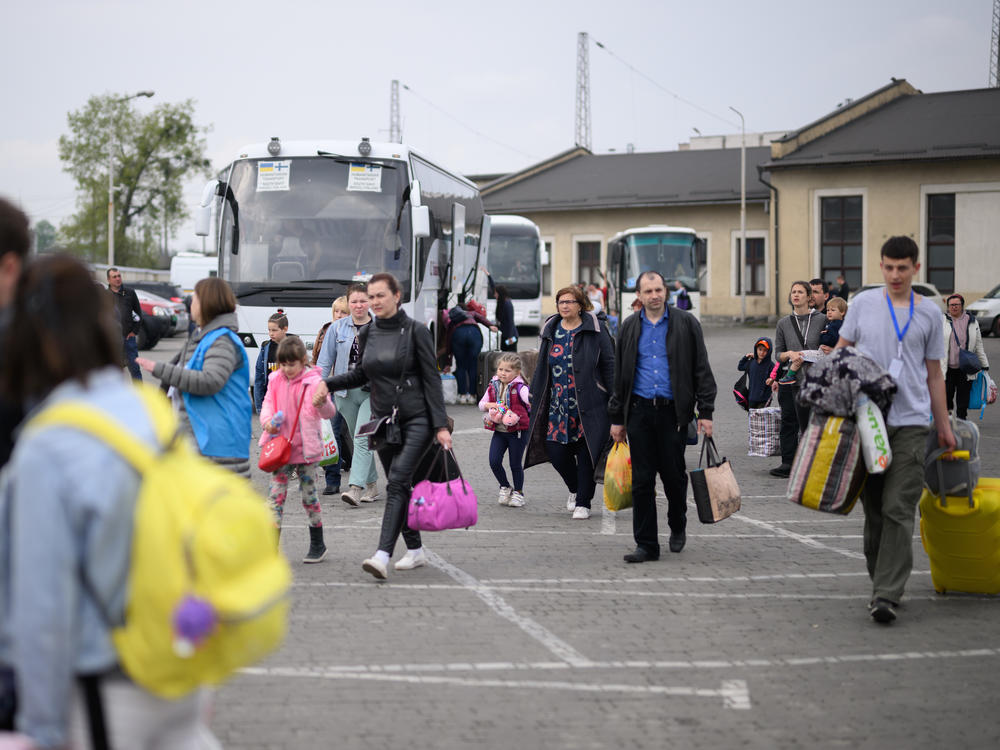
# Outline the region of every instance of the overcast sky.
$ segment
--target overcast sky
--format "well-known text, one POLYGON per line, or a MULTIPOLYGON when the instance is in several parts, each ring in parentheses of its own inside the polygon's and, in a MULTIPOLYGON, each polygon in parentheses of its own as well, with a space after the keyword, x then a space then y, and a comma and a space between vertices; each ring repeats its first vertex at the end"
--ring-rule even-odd
MULTIPOLYGON (((67 132, 66 115, 95 94, 155 89, 155 98, 136 100, 144 111, 159 103, 195 98, 197 122, 208 127, 208 154, 215 168, 230 162, 241 145, 270 138, 388 138, 391 79, 398 79, 413 90, 401 92, 403 140, 463 174, 512 171, 572 147, 574 142, 577 33, 589 31, 593 148, 597 154, 634 144, 637 151, 674 150, 698 131, 705 135, 740 132, 730 105, 744 112, 748 132, 791 130, 821 117, 847 98, 858 98, 900 77, 925 92, 981 88, 987 86, 992 0, 842 0, 836 3, 806 0, 736 1, 618 0, 467 2, 207 1, 169 0, 155 4, 130 0, 14 0, 6 4, 0 95, 4 112, 0 129, 0 194, 20 202, 35 222, 44 218, 57 225, 75 209, 74 186, 57 157, 57 138, 67 132)), ((188 225, 171 242, 172 251, 200 245, 188 225)), ((191 204, 198 200, 202 179, 185 190, 191 204)))

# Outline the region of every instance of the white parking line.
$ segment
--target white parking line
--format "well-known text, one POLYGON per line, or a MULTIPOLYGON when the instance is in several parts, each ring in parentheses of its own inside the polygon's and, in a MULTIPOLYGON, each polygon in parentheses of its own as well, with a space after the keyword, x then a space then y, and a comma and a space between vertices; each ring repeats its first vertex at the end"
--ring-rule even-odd
POLYGON ((472 592, 499 616, 511 622, 540 643, 558 658, 574 666, 586 666, 590 660, 556 635, 534 620, 520 614, 492 589, 483 585, 472 575, 446 561, 439 555, 425 547, 424 549, 429 563, 455 580, 464 588, 472 592))
POLYGON ((248 668, 240 671, 244 674, 255 676, 270 676, 335 680, 355 680, 455 686, 477 688, 502 688, 524 690, 556 690, 593 693, 615 693, 661 695, 672 697, 702 697, 723 698, 723 708, 739 710, 748 710, 752 707, 746 682, 742 680, 724 680, 718 689, 677 686, 618 684, 612 683, 588 683, 559 681, 511 680, 396 674, 272 667, 268 668, 248 668))
MULTIPOLYGON (((620 578, 597 578, 593 579, 571 578, 480 579, 482 583, 488 585, 517 584, 521 585, 536 584, 554 585, 563 584, 607 584, 611 585, 690 582, 695 583, 732 583, 761 582, 781 580, 808 580, 862 577, 868 577, 867 572, 861 571, 843 572, 792 573, 749 575, 723 577, 711 576, 681 576, 620 578)), ((929 570, 916 570, 911 572, 911 576, 931 574, 929 570)))
POLYGON ((803 545, 832 552, 853 559, 865 560, 863 553, 831 546, 818 541, 810 536, 799 534, 767 522, 751 518, 742 513, 734 513, 730 518, 768 530, 776 534, 799 542, 803 545))

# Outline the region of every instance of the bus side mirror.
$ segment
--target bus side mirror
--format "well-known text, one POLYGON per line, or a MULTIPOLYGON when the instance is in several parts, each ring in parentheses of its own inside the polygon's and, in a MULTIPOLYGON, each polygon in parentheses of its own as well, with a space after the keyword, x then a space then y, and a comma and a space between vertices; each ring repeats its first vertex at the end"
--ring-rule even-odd
POLYGON ((425 206, 411 205, 411 220, 412 234, 414 238, 425 238, 430 237, 430 219, 429 208, 425 206))
POLYGON ((199 205, 196 210, 194 215, 195 233, 198 236, 208 236, 210 232, 212 209, 219 184, 217 180, 212 180, 205 185, 199 205))

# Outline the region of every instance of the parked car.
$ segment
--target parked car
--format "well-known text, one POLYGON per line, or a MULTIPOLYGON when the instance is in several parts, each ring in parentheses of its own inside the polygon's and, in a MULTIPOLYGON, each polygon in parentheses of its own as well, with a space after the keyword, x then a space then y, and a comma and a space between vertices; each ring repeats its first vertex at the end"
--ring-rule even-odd
MULTIPOLYGON (((933 284, 922 282, 917 282, 912 284, 912 288, 914 292, 928 298, 938 306, 943 314, 947 311, 945 299, 933 284)), ((850 293, 849 300, 853 299, 858 293, 872 289, 886 287, 883 283, 865 285, 850 293)))
POLYGON ((165 335, 173 335, 180 332, 187 333, 190 317, 183 302, 175 302, 142 289, 133 287, 144 311, 152 315, 168 318, 171 323, 165 335))
POLYGON ((984 336, 991 334, 996 337, 1000 337, 1000 284, 983 297, 967 305, 965 310, 974 314, 984 336))
POLYGON ((146 291, 169 300, 173 302, 184 303, 189 311, 190 305, 190 295, 185 295, 179 286, 165 281, 143 281, 130 281, 127 286, 134 289, 146 291))

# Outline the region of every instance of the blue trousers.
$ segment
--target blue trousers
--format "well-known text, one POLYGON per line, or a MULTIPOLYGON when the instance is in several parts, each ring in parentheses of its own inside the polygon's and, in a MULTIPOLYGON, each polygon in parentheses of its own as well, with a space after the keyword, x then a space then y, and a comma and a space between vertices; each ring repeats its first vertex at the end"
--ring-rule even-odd
POLYGON ((142 380, 141 370, 135 361, 138 355, 137 336, 129 336, 123 339, 123 345, 126 361, 126 365, 132 378, 138 381, 142 380))
MULTIPOLYGON (((327 485, 338 486, 341 484, 341 462, 344 458, 341 452, 339 460, 335 463, 323 467, 326 483, 327 485)), ((338 445, 338 452, 340 449, 341 438, 340 436, 343 419, 339 411, 330 421, 334 435, 338 445)))
POLYGON ((453 330, 451 337, 451 346, 456 362, 456 370, 457 390, 460 395, 472 395, 476 389, 478 356, 482 348, 483 342, 482 335, 478 327, 474 325, 460 325, 453 330))
POLYGON ((513 481, 513 489, 523 493, 524 475, 522 459, 527 439, 527 431, 511 432, 494 431, 490 445, 489 460, 490 466, 501 487, 510 487, 503 465, 503 458, 505 453, 509 453, 509 459, 513 481))

